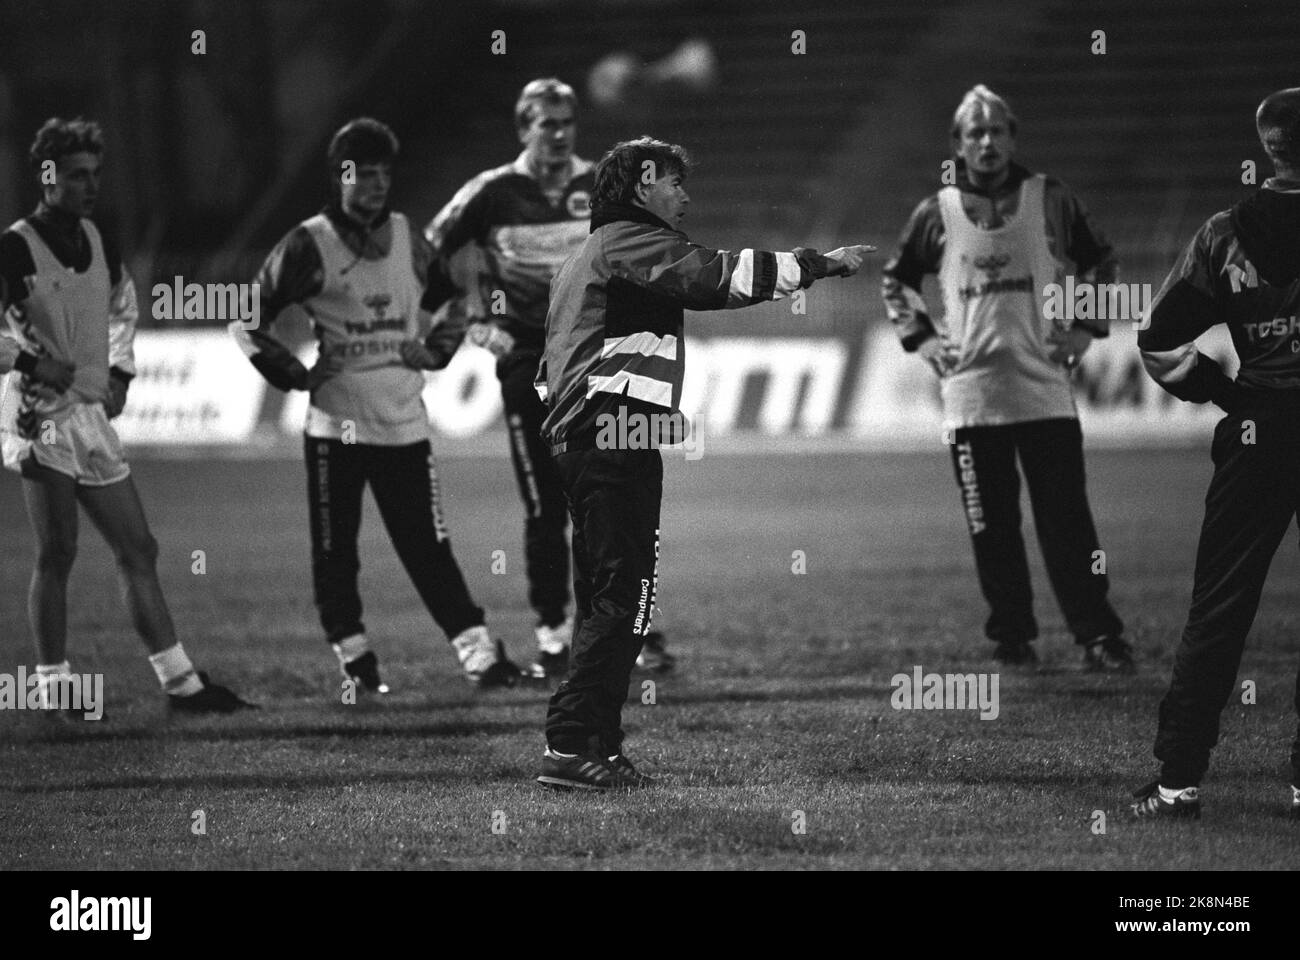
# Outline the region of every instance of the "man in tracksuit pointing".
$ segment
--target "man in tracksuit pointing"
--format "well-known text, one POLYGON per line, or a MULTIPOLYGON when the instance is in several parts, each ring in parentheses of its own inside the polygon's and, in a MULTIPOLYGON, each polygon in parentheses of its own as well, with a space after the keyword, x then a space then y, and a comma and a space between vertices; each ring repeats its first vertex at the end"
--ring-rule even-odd
MULTIPOLYGON (((1261 103, 1256 118, 1258 133, 1276 172, 1255 194, 1210 218, 1191 240, 1154 301, 1149 324, 1138 336, 1144 367, 1163 388, 1184 401, 1215 403, 1228 414, 1216 426, 1212 447, 1214 468, 1196 558, 1192 605, 1176 655, 1170 689, 1161 703, 1154 754, 1162 763, 1159 779, 1136 792, 1132 812, 1137 817, 1200 817, 1199 785, 1219 735, 1219 716, 1232 693, 1246 637, 1255 616, 1271 560, 1300 504, 1300 243, 1300 91, 1300 87, 1275 92, 1261 103), (1197 351, 1195 339, 1220 322, 1227 324, 1241 366, 1236 381, 1231 380, 1214 360, 1197 351)), ((1292 748, 1292 817, 1300 817, 1300 730, 1292 748)), ((1295 708, 1300 712, 1300 678, 1295 708)))
POLYGON ((651 780, 638 772, 622 752, 621 710, 635 661, 650 627, 655 598, 662 477, 661 444, 681 441, 685 425, 679 408, 684 368, 683 311, 736 308, 785 297, 823 277, 854 275, 869 247, 851 245, 821 256, 812 251, 713 250, 691 243, 679 229, 689 201, 683 184, 690 162, 682 147, 645 137, 616 144, 596 167, 591 233, 553 281, 538 386, 548 408, 542 428, 564 487, 573 526, 576 616, 569 673, 551 698, 546 725, 547 748, 538 782, 557 788, 602 789, 647 786, 651 780))

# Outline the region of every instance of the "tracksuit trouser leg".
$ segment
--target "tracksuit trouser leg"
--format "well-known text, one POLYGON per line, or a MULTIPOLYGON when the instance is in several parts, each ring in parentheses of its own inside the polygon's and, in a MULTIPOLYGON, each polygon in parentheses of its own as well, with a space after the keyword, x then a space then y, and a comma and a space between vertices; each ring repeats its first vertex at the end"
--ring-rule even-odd
POLYGON ((550 748, 565 753, 584 753, 594 737, 606 757, 620 752, 622 741, 621 712, 635 663, 650 627, 657 585, 658 542, 663 469, 659 450, 591 450, 562 453, 555 458, 572 516, 578 622, 571 649, 569 673, 550 699, 545 734, 550 748))

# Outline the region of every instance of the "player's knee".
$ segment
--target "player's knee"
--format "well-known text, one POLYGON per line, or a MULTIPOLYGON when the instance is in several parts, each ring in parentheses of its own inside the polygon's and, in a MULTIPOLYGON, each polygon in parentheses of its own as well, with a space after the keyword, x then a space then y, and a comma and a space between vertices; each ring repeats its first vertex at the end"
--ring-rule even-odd
POLYGON ((56 538, 39 545, 36 556, 36 566, 39 572, 45 575, 66 579, 71 571, 77 552, 76 538, 56 538))
POLYGON ((145 572, 154 570, 159 553, 158 541, 149 532, 141 536, 133 538, 118 551, 117 557, 119 565, 126 570, 136 572, 145 572))

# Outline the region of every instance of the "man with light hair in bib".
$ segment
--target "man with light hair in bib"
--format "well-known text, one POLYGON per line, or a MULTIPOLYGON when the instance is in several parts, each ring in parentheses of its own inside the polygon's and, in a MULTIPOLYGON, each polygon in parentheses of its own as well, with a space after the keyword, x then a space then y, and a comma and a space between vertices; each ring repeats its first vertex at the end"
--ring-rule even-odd
POLYGON ((998 662, 1030 666, 1038 660, 1031 642, 1038 636, 1026 552, 1021 532, 1020 474, 1024 475, 1049 578, 1069 630, 1082 650, 1085 670, 1128 673, 1135 668, 1131 648, 1123 638, 1123 624, 1107 600, 1108 576, 1095 565, 1100 549, 1086 494, 1082 438, 1070 375, 1093 338, 1108 335, 1107 320, 1050 321, 1043 314, 1047 288, 1069 274, 1098 283, 1114 282, 1118 267, 1113 251, 1067 185, 1014 163, 1017 118, 1006 101, 981 84, 967 92, 954 114, 951 131, 954 181, 919 203, 903 231, 896 256, 884 267, 882 294, 905 351, 920 353, 940 379, 945 433, 973 546, 980 586, 991 611, 984 628, 998 662), (924 275, 937 273, 945 307, 943 317, 932 317, 920 291, 924 275))

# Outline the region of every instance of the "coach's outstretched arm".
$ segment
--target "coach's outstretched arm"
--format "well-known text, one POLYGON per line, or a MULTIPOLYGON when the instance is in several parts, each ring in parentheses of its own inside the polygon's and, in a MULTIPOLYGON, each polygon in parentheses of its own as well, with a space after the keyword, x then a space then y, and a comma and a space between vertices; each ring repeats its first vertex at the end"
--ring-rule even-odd
POLYGON ((1213 273, 1209 264, 1214 232, 1208 222, 1190 242, 1154 300, 1148 326, 1139 331, 1138 344, 1146 371, 1161 387, 1179 399, 1196 403, 1211 401, 1230 413, 1239 388, 1215 360, 1197 350, 1195 341, 1203 332, 1222 321, 1213 294, 1213 273))
POLYGON ((801 247, 786 253, 745 248, 737 252, 711 249, 686 240, 680 233, 665 228, 647 231, 608 231, 603 234, 602 253, 612 277, 620 277, 670 298, 693 310, 732 309, 784 298, 822 278, 853 275, 860 269, 865 254, 875 248, 864 245, 844 246, 825 255, 801 247))

